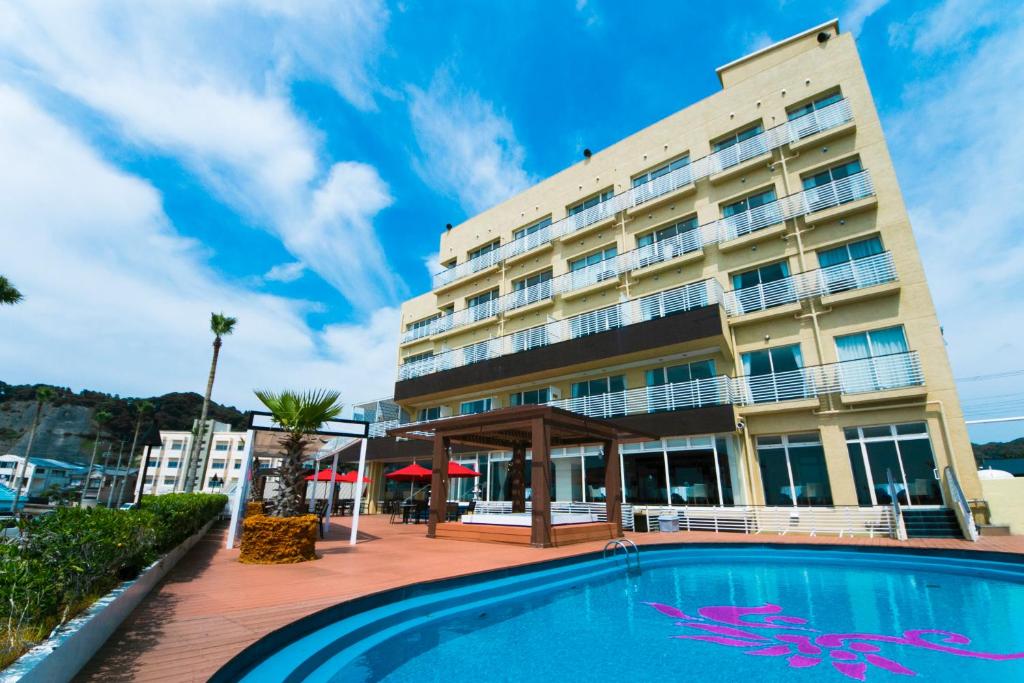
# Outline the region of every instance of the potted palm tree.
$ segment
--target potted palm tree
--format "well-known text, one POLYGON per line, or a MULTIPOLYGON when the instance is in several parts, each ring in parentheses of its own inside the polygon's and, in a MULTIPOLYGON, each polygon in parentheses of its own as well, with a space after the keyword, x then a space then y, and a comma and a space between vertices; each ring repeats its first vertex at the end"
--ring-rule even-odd
POLYGON ((338 392, 323 390, 311 390, 306 392, 284 391, 280 392, 256 391, 256 395, 272 414, 276 423, 283 431, 280 442, 284 452, 278 472, 280 483, 271 514, 249 516, 243 521, 240 554, 240 561, 248 563, 292 563, 316 559, 315 548, 317 533, 317 517, 305 513, 303 462, 314 435, 324 423, 338 417, 342 409, 338 392))

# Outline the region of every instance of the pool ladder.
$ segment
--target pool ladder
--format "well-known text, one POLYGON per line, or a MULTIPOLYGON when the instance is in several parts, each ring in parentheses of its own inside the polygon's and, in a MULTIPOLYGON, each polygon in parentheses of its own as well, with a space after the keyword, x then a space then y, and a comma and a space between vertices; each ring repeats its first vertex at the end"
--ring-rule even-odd
POLYGON ((613 558, 615 557, 619 548, 624 550, 627 568, 629 569, 630 557, 635 557, 635 568, 639 570, 640 564, 640 548, 632 541, 625 538, 608 540, 603 551, 603 557, 607 558, 609 549, 611 549, 613 558))

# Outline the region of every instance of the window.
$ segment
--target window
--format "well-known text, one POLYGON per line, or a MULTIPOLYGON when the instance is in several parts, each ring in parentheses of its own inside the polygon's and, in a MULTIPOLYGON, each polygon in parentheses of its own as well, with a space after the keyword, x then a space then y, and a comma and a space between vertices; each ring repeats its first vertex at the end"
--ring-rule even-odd
POLYGON ((572 386, 572 397, 576 398, 590 396, 596 396, 625 390, 625 383, 623 374, 609 377, 574 383, 572 386))
POLYGON ((237 470, 241 469, 242 463, 241 461, 237 461, 233 463, 233 469, 237 470))
POLYGON ((163 484, 169 486, 173 486, 175 482, 175 478, 173 477, 164 477, 163 482, 163 484))
POLYGON ((868 239, 817 252, 819 266, 823 269, 822 273, 827 294, 880 284, 894 279, 893 272, 877 259, 865 262, 861 260, 883 253, 881 241, 877 236, 868 239))
POLYGON ((496 287, 495 289, 467 298, 466 303, 467 307, 479 306, 498 298, 499 294, 499 291, 496 287))
POLYGON ((236 446, 236 449, 240 451, 245 449, 245 443, 244 439, 239 439, 236 446))
POLYGON ((798 371, 803 367, 799 344, 793 344, 744 353, 741 357, 750 400, 756 403, 806 398, 813 395, 813 384, 798 371))
POLYGON ((697 217, 693 216, 689 218, 664 228, 641 235, 637 237, 637 244, 638 248, 676 238, 671 241, 679 244, 679 254, 700 249, 699 237, 693 232, 698 228, 697 217))
POLYGON ((535 405, 546 404, 549 400, 549 388, 544 388, 514 393, 510 395, 510 406, 535 405))
POLYGON ((728 399, 719 388, 710 382, 693 382, 693 380, 707 380, 715 376, 715 361, 708 359, 689 363, 647 370, 645 375, 648 403, 648 412, 662 412, 722 403, 728 399))
POLYGON ((521 279, 513 281, 513 291, 520 291, 535 285, 550 281, 552 277, 552 270, 549 269, 521 279))
POLYGON ((621 310, 619 306, 611 306, 575 316, 569 319, 571 338, 578 338, 607 331, 621 326, 621 310))
POLYGON ((547 345, 549 342, 547 327, 543 325, 512 333, 512 347, 514 352, 524 351, 533 348, 547 345))
POLYGON ((37 467, 33 469, 34 473, 38 475, 40 474, 44 474, 48 471, 44 468, 41 468, 37 467))
POLYGON ((229 450, 229 442, 225 441, 217 441, 214 445, 214 451, 225 451, 229 450))
POLYGON ((169 469, 175 469, 179 466, 179 461, 175 459, 171 459, 173 460, 168 460, 166 466, 169 469))
POLYGON ((732 281, 736 306, 741 314, 753 311, 757 311, 797 301, 797 294, 792 280, 787 279, 790 274, 787 261, 773 263, 732 275, 732 281))
POLYGON ((919 372, 913 358, 908 354, 909 350, 902 326, 895 326, 835 338, 839 367, 839 377, 843 393, 853 393, 870 392, 921 384, 919 372))
POLYGON ((574 259, 569 261, 569 266, 570 272, 577 271, 587 267, 615 257, 617 254, 617 248, 613 246, 586 256, 574 259))
POLYGON ((468 259, 471 260, 495 250, 500 244, 499 239, 472 250, 468 253, 468 259))
POLYGON ((730 148, 763 132, 763 126, 758 123, 719 140, 713 144, 713 152, 718 152, 730 148))
POLYGON ((567 208, 567 214, 571 216, 582 212, 612 198, 613 196, 613 189, 609 189, 568 207, 567 208))
POLYGON ((803 178, 802 182, 804 190, 810 190, 853 175, 859 173, 863 170, 859 160, 854 160, 830 168, 810 176, 803 178))
POLYGON ((441 415, 441 407, 439 406, 420 409, 418 412, 418 421, 427 421, 440 419, 441 415))
POLYGON ((890 505, 895 495, 903 505, 940 505, 942 501, 937 472, 926 423, 925 422, 849 428, 844 429, 859 504, 863 506, 890 505))
POLYGON ((684 364, 654 369, 646 371, 646 383, 648 387, 714 377, 715 373, 715 360, 708 359, 684 364))
POLYGON ((726 205, 722 207, 722 213, 724 219, 765 205, 777 200, 774 188, 770 189, 754 194, 726 205))
POLYGON ((423 360, 430 358, 434 355, 432 350, 427 351, 407 356, 403 359, 403 364, 407 364, 423 360))
POLYGON ((448 261, 440 264, 442 268, 446 270, 453 268, 457 265, 457 258, 453 258, 448 261))
POLYGON ((832 502, 829 478, 823 450, 818 433, 808 433, 777 436, 757 437, 757 450, 766 505, 775 506, 831 506, 832 502))
POLYGON ((415 321, 406 325, 406 331, 413 331, 423 329, 429 327, 433 322, 441 317, 440 312, 423 319, 415 321))
POLYGON ((152 484, 154 477, 151 475, 147 475, 144 480, 145 484, 152 484))
POLYGON ((637 187, 657 178, 684 167, 688 166, 690 162, 689 156, 687 155, 670 162, 650 171, 640 174, 632 179, 632 186, 637 187))
POLYGON ((492 410, 492 398, 486 398, 462 403, 460 407, 460 414, 465 415, 476 414, 486 412, 492 410))
POLYGON ((211 460, 211 469, 225 469, 225 461, 221 460, 211 460))
POLYGON ((147 467, 152 468, 157 467, 159 463, 159 461, 154 459, 148 459, 147 462, 147 467))
POLYGON ((882 253, 883 249, 880 238, 874 237, 850 243, 837 247, 817 252, 819 265, 823 268, 849 262, 856 259, 865 258, 882 253))
POLYGON ((788 111, 788 120, 793 120, 800 117, 833 104, 841 100, 843 96, 838 91, 831 94, 819 97, 803 105, 788 111))
POLYGON ((542 229, 551 225, 552 221, 550 217, 548 217, 540 221, 529 226, 517 229, 513 233, 513 239, 518 239, 534 233, 542 229))
POLYGON ((183 441, 179 440, 174 440, 171 444, 171 450, 182 450, 183 446, 183 441))

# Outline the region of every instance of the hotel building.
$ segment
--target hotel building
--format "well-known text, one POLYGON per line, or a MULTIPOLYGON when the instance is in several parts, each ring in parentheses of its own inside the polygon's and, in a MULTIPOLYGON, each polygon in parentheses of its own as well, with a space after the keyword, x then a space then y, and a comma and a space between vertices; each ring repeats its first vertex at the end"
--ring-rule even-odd
MULTIPOLYGON (((832 21, 719 67, 720 91, 583 160, 510 199, 440 234, 440 271, 431 291, 403 303, 398 374, 390 416, 375 423, 370 451, 374 497, 385 497, 379 478, 386 469, 429 457, 429 444, 383 437, 388 426, 531 404, 551 404, 584 415, 614 420, 660 439, 621 449, 625 503, 637 509, 683 508, 692 522, 749 524, 751 510, 776 511, 779 525, 865 533, 898 502, 905 511, 932 511, 917 532, 940 531, 951 510, 982 493, 938 320, 885 138, 853 38, 832 21)), ((597 446, 553 451, 552 497, 557 501, 585 503, 603 501, 603 456, 597 446)), ((456 459, 483 472, 481 479, 452 481, 452 491, 492 502, 508 500, 507 453, 455 453, 456 459)))
MULTIPOLYGON (((207 438, 200 446, 197 491, 226 491, 237 485, 245 453, 246 432, 231 431, 231 425, 210 420, 206 432, 207 438), (210 486, 215 477, 219 485, 210 486)), ((161 447, 150 447, 144 483, 144 494, 159 494, 183 491, 185 486, 186 466, 194 434, 189 431, 160 430, 161 447)), ((266 467, 271 463, 260 463, 266 467)))

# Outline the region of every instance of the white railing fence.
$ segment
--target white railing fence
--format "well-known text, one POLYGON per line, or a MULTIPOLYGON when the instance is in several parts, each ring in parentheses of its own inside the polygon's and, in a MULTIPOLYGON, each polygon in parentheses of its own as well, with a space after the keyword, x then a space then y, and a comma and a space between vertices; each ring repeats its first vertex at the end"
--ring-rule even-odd
POLYGON ((777 507, 755 506, 719 507, 635 505, 634 512, 648 515, 650 531, 659 531, 657 517, 665 514, 678 518, 680 531, 710 531, 755 534, 762 533, 818 535, 835 535, 841 537, 865 536, 870 537, 893 537, 895 524, 891 508, 886 506, 868 507, 845 506, 827 507, 777 507))
POLYGON ((964 536, 968 540, 974 542, 978 540, 979 533, 967 499, 961 487, 955 472, 951 467, 947 466, 944 471, 948 490, 951 503, 964 536))
MULTIPOLYGON (((552 501, 550 505, 552 513, 588 513, 594 515, 597 521, 603 522, 607 521, 606 503, 602 502, 552 501)), ((512 514, 512 501, 477 501, 474 510, 474 514, 512 514)), ((621 508, 622 524, 624 529, 634 530, 634 511, 631 505, 623 504, 621 508)), ((532 511, 532 501, 526 501, 526 511, 532 511)))
POLYGON ((612 217, 620 211, 637 206, 674 191, 700 179, 724 170, 786 144, 843 124, 853 118, 848 100, 842 99, 828 106, 772 128, 728 148, 696 160, 688 165, 621 193, 584 211, 566 217, 530 234, 502 245, 496 249, 435 274, 433 280, 435 289, 480 271, 503 260, 525 253, 563 235, 571 233, 612 217))

